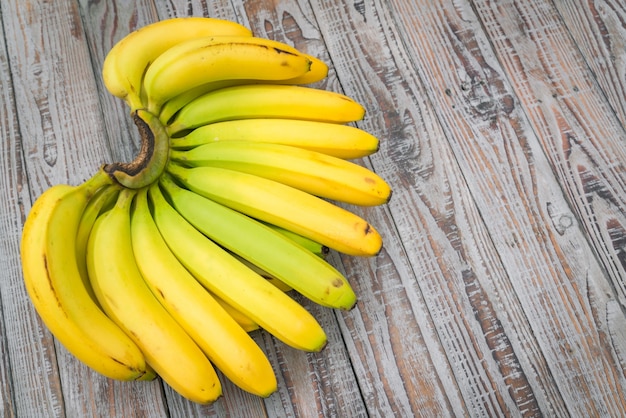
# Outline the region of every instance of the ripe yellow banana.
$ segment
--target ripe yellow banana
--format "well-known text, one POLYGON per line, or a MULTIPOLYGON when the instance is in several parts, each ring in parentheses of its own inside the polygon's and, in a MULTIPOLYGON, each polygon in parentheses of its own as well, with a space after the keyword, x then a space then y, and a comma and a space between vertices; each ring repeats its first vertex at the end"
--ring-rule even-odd
POLYGON ((188 149, 196 146, 218 141, 230 141, 235 140, 272 143, 294 146, 344 159, 354 159, 371 155, 379 150, 379 142, 377 138, 364 130, 348 125, 293 119, 242 119, 215 123, 199 127, 185 136, 171 139, 170 146, 175 149, 188 149))
POLYGON ((345 123, 352 122, 362 119, 365 113, 363 106, 347 96, 335 92, 294 85, 258 84, 249 84, 218 89, 201 96, 184 106, 173 119, 167 127, 168 134, 172 137, 185 135, 192 129, 212 123, 229 120, 257 118, 273 118, 309 120, 336 123, 345 123))
POLYGON ((326 343, 326 336, 324 330, 310 313, 295 301, 244 265, 223 249, 200 232, 180 215, 165 199, 157 184, 150 187, 150 197, 153 204, 153 215, 160 232, 170 249, 187 269, 208 289, 251 319, 268 332, 289 346, 306 351, 320 351, 326 343))
POLYGON ((210 199, 255 218, 285 228, 343 253, 354 255, 369 256, 376 255, 382 247, 382 238, 370 224, 353 213, 322 199, 281 183, 254 175, 216 167, 205 167, 185 168, 170 162, 167 167, 168 171, 189 189, 210 199))
POLYGON ((305 53, 299 52, 306 56, 311 62, 309 71, 299 76, 286 80, 282 81, 278 81, 278 83, 291 84, 295 85, 310 84, 320 81, 327 77, 329 70, 327 64, 318 58, 314 56, 305 53))
POLYGON ((131 33, 114 45, 104 60, 102 74, 105 85, 109 92, 115 96, 124 99, 131 108, 131 112, 143 107, 141 89, 144 75, 147 69, 154 60, 168 49, 186 40, 209 36, 252 36, 251 31, 245 27, 234 22, 214 18, 194 17, 186 17, 162 20, 143 27, 131 33))
POLYGON ((222 299, 209 291, 209 292, 213 297, 222 307, 237 323, 240 326, 247 332, 251 332, 260 329, 259 325, 244 314, 227 303, 222 299))
POLYGON ((379 176, 365 167, 349 161, 317 152, 287 145, 245 141, 218 141, 184 151, 170 150, 170 159, 194 167, 204 166, 219 167, 252 174, 279 182, 320 197, 351 204, 366 206, 374 206, 386 203, 391 196, 391 190, 388 184, 379 176))
POLYGON ((285 80, 300 76, 310 71, 311 61, 307 56, 285 44, 272 40, 254 37, 233 37, 220 36, 216 37, 198 38, 180 43, 161 54, 148 68, 145 75, 143 85, 147 95, 148 110, 157 115, 166 101, 189 90, 209 83, 234 79, 269 80, 285 80))
POLYGON ((76 235, 81 216, 89 200, 98 189, 109 182, 107 175, 100 170, 92 179, 79 186, 57 185, 46 190, 34 203, 24 226, 21 244, 21 257, 26 288, 34 306, 45 324, 55 337, 76 357, 88 366, 109 378, 121 380, 134 380, 142 378, 148 371, 144 356, 137 345, 112 321, 103 313, 87 292, 80 274, 76 257, 76 235))
MULTIPOLYGON (((240 79, 230 79, 206 83, 186 91, 166 101, 161 108, 159 118, 163 124, 168 124, 177 112, 188 103, 197 98, 212 91, 222 88, 238 85, 249 84, 258 84, 260 80, 240 79)), ((300 76, 284 80, 266 80, 262 83, 273 84, 310 84, 321 80, 327 76, 328 72, 328 67, 324 62, 317 58, 303 53, 311 62, 311 66, 309 71, 300 76)))
POLYGON ((244 258, 311 300, 323 306, 344 309, 351 309, 356 302, 356 297, 350 285, 343 275, 324 260, 278 232, 252 218, 193 192, 178 186, 165 174, 161 182, 174 207, 186 220, 219 245, 244 258))
POLYGON ((137 196, 131 220, 131 232, 133 252, 139 268, 146 282, 156 297, 172 316, 194 340, 218 369, 229 379, 239 387, 258 396, 267 397, 277 389, 277 383, 272 366, 262 350, 240 325, 236 322, 178 260, 165 243, 151 215, 147 195, 147 189, 142 189, 137 196))
POLYGON ((135 191, 126 188, 120 192, 115 206, 97 219, 90 236, 87 254, 89 276, 96 295, 101 305, 109 317, 113 319, 142 350, 149 365, 177 392, 192 401, 205 404, 215 401, 221 394, 221 385, 212 364, 198 346, 163 307, 152 293, 146 284, 136 264, 131 241, 131 231, 130 210, 135 191))
POLYGON ((78 227, 76 237, 76 259, 80 274, 86 289, 93 300, 97 303, 97 300, 93 292, 88 276, 86 257, 86 252, 89 236, 97 218, 103 211, 111 208, 115 201, 119 192, 119 188, 113 185, 105 185, 98 190, 89 200, 81 217, 78 227))

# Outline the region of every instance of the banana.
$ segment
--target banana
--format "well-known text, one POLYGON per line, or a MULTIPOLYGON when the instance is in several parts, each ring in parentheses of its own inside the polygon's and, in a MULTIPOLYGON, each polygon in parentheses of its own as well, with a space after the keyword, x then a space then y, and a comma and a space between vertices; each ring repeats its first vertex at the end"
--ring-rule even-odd
POLYGON ((114 45, 105 58, 103 65, 102 74, 105 86, 111 94, 125 100, 131 109, 131 113, 145 106, 142 102, 142 86, 144 74, 152 62, 165 51, 179 43, 192 39, 209 36, 230 36, 251 37, 252 33, 249 29, 235 22, 213 18, 197 17, 186 17, 162 20, 143 27, 131 33, 114 45))
POLYGON ((391 196, 391 190, 388 184, 379 176, 365 167, 349 161, 317 152, 286 145, 244 141, 218 141, 184 151, 170 150, 170 159, 192 167, 207 166, 224 168, 256 175, 282 183, 320 197, 351 204, 365 206, 374 206, 387 203, 391 196))
POLYGON ((277 278, 246 259, 233 252, 229 252, 242 263, 261 276, 269 282, 280 290, 284 292, 288 292, 293 290, 292 288, 277 278))
POLYGON ((114 320, 141 349, 148 363, 162 378, 168 384, 181 395, 195 402, 204 404, 214 402, 221 394, 221 385, 215 370, 209 360, 199 347, 163 307, 152 293, 146 284, 137 266, 132 248, 130 210, 135 191, 129 189, 125 189, 120 192, 115 206, 97 219, 89 239, 87 254, 89 276, 97 298, 107 315, 114 320))
POLYGON ((349 309, 353 307, 356 301, 356 297, 348 281, 334 268, 327 262, 283 235, 252 218, 176 185, 168 175, 163 175, 161 182, 173 206, 186 220, 219 245, 242 257, 316 303, 332 308, 349 309))
POLYGON ((115 201, 120 189, 112 185, 105 185, 99 189, 89 200, 81 217, 78 227, 76 237, 76 258, 79 271, 85 287, 91 298, 97 303, 97 300, 93 292, 88 276, 86 260, 86 249, 90 233, 97 218, 102 212, 110 208, 115 201))
POLYGON ((292 231, 279 227, 275 225, 263 222, 264 224, 282 234, 319 257, 325 259, 331 249, 319 243, 301 235, 297 234, 292 231))
POLYGON ((292 231, 337 251, 350 255, 371 256, 376 255, 382 247, 382 239, 378 232, 367 222, 353 213, 322 199, 278 182, 249 174, 216 167, 205 167, 185 168, 170 161, 167 170, 187 188, 206 197, 247 215, 292 231))
POLYGON ((264 118, 297 119, 336 123, 345 123, 352 122, 362 119, 365 113, 363 106, 347 96, 335 92, 295 85, 257 84, 248 84, 224 88, 210 92, 190 102, 181 109, 166 128, 170 137, 182 136, 194 128, 216 122, 239 119, 264 118))
POLYGON ((157 184, 150 187, 150 197, 153 204, 153 215, 160 232, 171 250, 181 262, 205 287, 252 320, 279 340, 292 347, 307 351, 320 351, 325 345, 327 340, 324 330, 310 313, 295 301, 237 260, 227 252, 200 232, 180 215, 165 199, 157 184))
POLYGON ((294 85, 309 84, 315 83, 320 81, 327 77, 329 69, 326 63, 320 59, 314 56, 298 51, 302 54, 308 58, 311 62, 309 71, 299 76, 289 79, 281 81, 276 81, 276 83, 290 84, 294 85))
POLYGON ((162 53, 148 68, 144 78, 143 87, 146 91, 149 111, 158 115, 163 104, 168 100, 186 91, 208 83, 234 79, 271 80, 286 80, 301 76, 310 70, 311 62, 306 55, 285 44, 272 40, 255 37, 236 37, 219 36, 193 39, 179 44, 162 53))
POLYGON ((200 284, 178 260, 165 243, 152 217, 148 203, 147 188, 138 192, 131 220, 131 232, 133 252, 139 268, 146 282, 154 295, 172 316, 194 340, 218 369, 228 378, 239 387, 258 396, 267 397, 277 389, 277 382, 271 364, 261 349, 247 333, 200 284))
POLYGON ((209 82, 193 88, 189 89, 166 101, 161 108, 159 114, 159 119, 164 126, 171 122, 176 113, 187 104, 199 97, 212 91, 218 90, 227 87, 235 86, 249 83, 251 80, 239 79, 228 79, 211 82, 209 82))
POLYGON ((46 190, 35 202, 25 223, 21 243, 21 257, 25 285, 33 305, 52 334, 78 359, 96 371, 110 378, 120 380, 133 380, 149 377, 150 373, 146 365, 145 358, 137 345, 112 321, 104 314, 90 296, 81 278, 76 257, 76 239, 79 222, 87 203, 96 191, 110 182, 105 172, 99 171, 93 178, 79 186, 56 185, 46 190))
POLYGON ((171 139, 170 146, 175 149, 188 149, 196 146, 218 141, 230 141, 235 140, 273 143, 294 146, 344 159, 354 159, 371 155, 379 150, 379 142, 376 137, 361 129, 348 125, 293 119, 241 119, 214 123, 199 127, 183 137, 171 139))
MULTIPOLYGON (((245 84, 259 83, 259 80, 243 79, 230 79, 206 83, 188 90, 166 101, 161 108, 159 118, 163 124, 168 124, 176 113, 189 102, 203 95, 215 90, 226 87, 245 84)), ((284 80, 263 80, 264 83, 273 84, 309 84, 320 81, 326 77, 328 73, 328 66, 321 60, 313 56, 306 54, 302 54, 311 61, 311 66, 309 71, 300 76, 284 80)))
POLYGON ((209 291, 212 296, 222 307, 237 323, 240 326, 247 332, 251 332, 260 329, 259 325, 244 314, 227 303, 222 299, 209 291))

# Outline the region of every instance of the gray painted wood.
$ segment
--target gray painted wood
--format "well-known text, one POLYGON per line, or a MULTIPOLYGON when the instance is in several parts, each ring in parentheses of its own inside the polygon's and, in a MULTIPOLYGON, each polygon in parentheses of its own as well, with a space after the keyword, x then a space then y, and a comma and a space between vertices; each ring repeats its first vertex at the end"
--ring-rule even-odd
POLYGON ((2 140, 0 218, 0 351, 0 416, 192 417, 197 416, 275 417, 442 416, 626 416, 626 98, 626 7, 620 1, 474 0, 418 2, 406 0, 334 1, 305 0, 135 1, 34 1, 0 0, 0 131, 2 140), (332 67, 328 78, 317 86, 350 95, 365 105, 368 115, 357 125, 381 138, 381 151, 360 162, 382 175, 394 188, 393 200, 383 208, 349 208, 370 220, 386 240, 384 250, 375 259, 331 255, 330 261, 348 276, 360 299, 351 312, 335 312, 303 301, 328 331, 329 344, 321 353, 309 354, 291 350, 261 331, 253 334, 276 368, 280 389, 267 399, 255 398, 224 380, 225 396, 212 406, 199 406, 183 399, 161 382, 113 382, 85 368, 51 337, 32 308, 22 283, 19 248, 21 227, 34 199, 53 183, 82 183, 104 162, 133 160, 139 144, 123 102, 106 94, 99 72, 107 51, 129 31, 162 17, 200 15, 236 20, 250 27, 256 35, 284 41, 325 60, 332 67))

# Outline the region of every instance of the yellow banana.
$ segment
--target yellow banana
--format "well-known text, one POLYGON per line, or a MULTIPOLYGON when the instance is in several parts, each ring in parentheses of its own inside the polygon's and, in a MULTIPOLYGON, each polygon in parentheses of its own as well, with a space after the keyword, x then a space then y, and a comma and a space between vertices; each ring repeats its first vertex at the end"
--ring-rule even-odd
POLYGON ((261 276, 269 282, 280 290, 284 292, 288 292, 292 290, 292 288, 277 278, 246 259, 233 252, 229 252, 242 263, 261 276))
POLYGON ((261 349, 247 333, 200 284, 178 260, 165 243, 151 215, 147 195, 147 189, 142 189, 137 196, 131 220, 131 232, 133 252, 139 268, 146 282, 156 297, 172 316, 194 340, 218 369, 228 378, 239 387, 258 396, 267 397, 277 389, 277 382, 271 364, 261 349))
POLYGON ((144 356, 137 345, 112 321, 103 313, 87 292, 80 274, 76 257, 76 235, 81 216, 89 200, 99 188, 103 187, 111 180, 100 170, 92 179, 79 186, 57 185, 46 190, 33 205, 24 226, 21 244, 21 256, 25 285, 34 306, 45 324, 55 337, 78 359, 96 371, 112 379, 133 380, 145 377, 148 372, 144 356))
MULTIPOLYGON (((186 91, 168 100, 162 106, 159 114, 159 118, 163 124, 169 123, 174 115, 183 107, 188 103, 201 96, 215 90, 226 87, 245 84, 259 83, 259 80, 241 79, 233 79, 229 80, 222 80, 203 84, 186 91)), ((284 80, 266 80, 262 83, 291 84, 310 84, 321 80, 327 76, 328 72, 328 68, 326 64, 317 58, 303 53, 311 62, 311 66, 309 71, 302 75, 297 77, 284 80)))
POLYGON ((198 346, 163 307, 149 289, 140 273, 134 258, 131 240, 130 210, 135 191, 125 189, 120 192, 115 206, 97 219, 90 236, 87 254, 89 276, 96 295, 105 312, 128 334, 142 350, 148 363, 175 391, 192 401, 205 404, 215 401, 221 394, 221 385, 212 364, 198 346))
POLYGON ((292 347, 307 351, 320 351, 326 343, 326 336, 324 330, 310 313, 295 301, 244 265, 223 249, 200 232, 180 215, 165 199, 157 184, 150 187, 150 195, 153 205, 153 215, 160 232, 171 250, 181 262, 205 287, 251 319, 278 339, 292 347))
POLYGON ((97 300, 93 292, 88 276, 86 258, 86 249, 90 233, 97 218, 102 212, 110 208, 114 203, 119 192, 119 188, 112 185, 105 185, 99 189, 89 200, 81 217, 78 227, 76 237, 76 259, 80 274, 86 289, 93 300, 97 303, 97 300))
POLYGON ((351 204, 366 206, 374 206, 386 203, 391 196, 391 190, 388 184, 379 176, 365 167, 349 161, 317 152, 287 145, 245 141, 218 141, 184 151, 170 150, 170 159, 193 167, 204 166, 219 167, 247 173, 270 179, 293 187, 320 197, 351 204))
POLYGON ((175 149, 188 149, 196 146, 218 141, 228 141, 235 140, 273 143, 294 146, 345 159, 354 159, 371 155, 379 150, 379 142, 376 137, 361 129, 348 125, 293 119, 240 119, 209 124, 198 128, 192 131, 187 135, 179 138, 173 138, 170 143, 171 147, 175 149))
POLYGON ((257 84, 248 84, 239 86, 228 87, 213 91, 201 96, 184 106, 173 119, 167 127, 168 134, 172 137, 184 135, 192 129, 211 123, 229 120, 257 118, 273 118, 309 120, 336 123, 345 123, 352 122, 362 119, 365 113, 363 106, 346 96, 335 92, 295 85, 257 84))
POLYGON ((131 33, 114 45, 107 55, 103 64, 102 76, 106 87, 111 94, 125 100, 131 108, 131 112, 144 107, 141 98, 143 77, 151 63, 164 52, 177 44, 190 39, 209 36, 252 36, 251 30, 237 23, 220 19, 200 17, 183 17, 163 20, 143 27, 131 33))
POLYGON ((161 181, 173 206, 186 220, 219 245, 244 258, 311 300, 321 305, 334 308, 349 309, 353 307, 356 301, 356 297, 350 285, 343 275, 324 260, 288 238, 254 219, 177 185, 165 174, 161 181))
POLYGON ((166 101, 189 90, 208 83, 234 79, 271 80, 285 80, 300 76, 308 72, 312 64, 308 57, 285 44, 267 39, 252 37, 233 37, 219 36, 188 40, 173 47, 161 54, 148 68, 145 75, 143 85, 147 95, 148 110, 157 115, 166 101))
POLYGON ((259 325, 244 314, 227 303, 222 299, 209 291, 209 292, 213 297, 222 307, 237 323, 240 326, 247 332, 251 332, 260 329, 259 325))
POLYGON ((304 53, 300 52, 308 58, 311 62, 309 71, 299 76, 289 79, 282 81, 278 81, 278 83, 291 84, 297 85, 306 84, 311 84, 322 80, 327 77, 329 70, 327 64, 318 58, 314 56, 304 53))
POLYGON ((382 247, 382 239, 378 232, 366 221, 352 213, 320 198, 281 183, 254 175, 216 167, 205 167, 185 168, 170 162, 167 169, 187 188, 206 197, 245 214, 263 221, 274 224, 320 243, 340 252, 352 255, 371 256, 376 255, 382 247))

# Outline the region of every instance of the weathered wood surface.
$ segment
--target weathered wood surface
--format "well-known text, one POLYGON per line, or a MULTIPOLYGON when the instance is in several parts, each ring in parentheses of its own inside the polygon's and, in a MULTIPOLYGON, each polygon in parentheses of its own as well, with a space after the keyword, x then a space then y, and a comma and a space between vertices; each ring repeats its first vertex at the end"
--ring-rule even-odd
POLYGON ((623 1, 542 0, 336 1, 304 0, 134 1, 38 1, 0 0, 1 23, 0 76, 1 187, 0 350, 0 415, 24 417, 299 416, 626 416, 626 6, 623 1), (384 252, 372 259, 332 256, 331 261, 348 276, 361 299, 356 309, 343 314, 307 304, 329 333, 329 345, 319 354, 306 354, 287 348, 262 332, 253 334, 276 367, 280 390, 266 400, 248 395, 225 382, 225 396, 212 406, 198 406, 183 399, 159 382, 116 383, 87 370, 50 336, 31 306, 22 283, 19 253, 20 229, 34 199, 52 183, 81 183, 104 161, 130 161, 137 151, 137 140, 123 103, 104 92, 99 69, 109 48, 131 30, 163 17, 201 15, 237 20, 261 36, 288 42, 329 62, 332 71, 320 87, 343 92, 362 102, 369 113, 358 125, 381 138, 381 151, 363 162, 387 179, 395 190, 391 203, 383 208, 355 209, 378 228, 385 240, 384 252))

